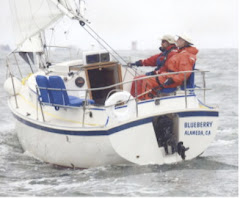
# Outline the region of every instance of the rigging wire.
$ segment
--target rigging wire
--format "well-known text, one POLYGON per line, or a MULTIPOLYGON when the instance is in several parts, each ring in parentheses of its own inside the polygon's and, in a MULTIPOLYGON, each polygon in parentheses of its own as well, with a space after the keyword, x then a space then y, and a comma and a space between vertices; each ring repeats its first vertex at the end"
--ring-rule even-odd
MULTIPOLYGON (((93 35, 92 33, 84 27, 84 25, 82 25, 81 21, 80 21, 80 24, 89 35, 92 36, 106 50, 109 51, 104 45, 102 45, 102 43, 99 41, 99 39, 93 35)), ((117 60, 116 56, 113 53, 112 56, 117 60)), ((84 23, 85 24, 85 23, 84 23)))
POLYGON ((129 72, 128 64, 112 47, 101 37, 100 36, 96 31, 95 31, 88 25, 83 21, 79 21, 80 24, 86 32, 94 38, 103 48, 107 51, 118 61, 118 58, 115 56, 118 56, 125 64, 126 65, 122 65, 126 67, 126 71, 124 75, 124 79, 126 76, 127 70, 131 75, 135 76, 138 73, 136 69, 134 68, 131 69, 135 70, 135 74, 131 74, 133 73, 130 71, 129 72), (115 55, 108 50, 107 47, 115 53, 115 55), (100 39, 103 43, 102 43, 98 40, 100 39), (90 31, 87 29, 88 27, 90 29, 90 31), (87 27, 87 28, 85 28, 85 24, 87 27))
POLYGON ((86 25, 99 39, 103 41, 103 43, 109 47, 123 62, 127 65, 127 63, 114 49, 102 38, 98 35, 96 31, 94 31, 87 23, 86 25))

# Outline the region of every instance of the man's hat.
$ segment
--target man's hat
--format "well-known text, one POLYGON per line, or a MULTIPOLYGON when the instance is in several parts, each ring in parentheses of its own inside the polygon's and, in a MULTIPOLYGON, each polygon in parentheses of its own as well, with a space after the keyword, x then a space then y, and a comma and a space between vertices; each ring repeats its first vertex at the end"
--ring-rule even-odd
POLYGON ((192 39, 187 35, 185 34, 178 34, 180 35, 176 35, 180 38, 181 38, 187 42, 191 45, 193 45, 192 39))
POLYGON ((169 42, 169 44, 175 44, 176 41, 175 40, 173 36, 169 35, 164 35, 161 39, 161 40, 165 40, 169 42))

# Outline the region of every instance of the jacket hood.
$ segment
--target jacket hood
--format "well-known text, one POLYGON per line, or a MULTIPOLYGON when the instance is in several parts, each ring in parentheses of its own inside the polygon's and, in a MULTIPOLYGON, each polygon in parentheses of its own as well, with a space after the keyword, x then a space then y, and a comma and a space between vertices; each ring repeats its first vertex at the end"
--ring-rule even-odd
POLYGON ((190 53, 196 55, 198 52, 199 51, 196 47, 190 46, 191 47, 187 47, 182 50, 184 51, 185 50, 190 53))

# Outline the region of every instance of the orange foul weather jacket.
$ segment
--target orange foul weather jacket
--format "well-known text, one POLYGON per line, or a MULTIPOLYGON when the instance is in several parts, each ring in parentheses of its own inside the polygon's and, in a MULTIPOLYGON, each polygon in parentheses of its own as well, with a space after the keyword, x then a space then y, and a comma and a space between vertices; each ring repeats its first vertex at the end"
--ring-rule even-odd
MULTIPOLYGON (((157 67, 154 71, 155 74, 158 74, 163 72, 166 71, 166 65, 168 65, 168 62, 171 57, 178 53, 178 51, 176 47, 177 46, 173 44, 169 46, 168 47, 164 52, 154 55, 147 59, 141 61, 142 65, 147 66, 157 66, 157 67)), ((142 93, 142 86, 143 80, 139 80, 134 83, 134 81, 131 88, 131 94, 134 96, 138 95, 142 93), (135 88, 136 86, 137 88, 137 89, 135 88), (136 92, 138 93, 135 93, 136 92)), ((137 79, 145 76, 146 75, 142 75, 134 78, 135 79, 137 79)))
MULTIPOLYGON (((196 61, 196 55, 199 51, 194 47, 190 46, 179 50, 177 54, 171 57, 168 61, 167 66, 166 64, 164 68, 161 68, 165 70, 160 73, 167 73, 183 71, 189 71, 193 70, 193 67, 196 61)), ((158 86, 162 85, 165 88, 171 88, 176 87, 180 85, 184 82, 184 74, 168 74, 170 75, 161 76, 154 78, 150 78, 143 81, 141 93, 143 93, 149 90, 155 88, 157 88, 162 89, 158 86), (169 85, 163 85, 165 81, 170 78, 171 78, 173 82, 169 85)), ((186 73, 186 78, 188 79, 191 74, 192 73, 186 73)), ((145 97, 139 98, 142 99, 147 99, 150 97, 146 96, 149 94, 146 94, 145 97)))
POLYGON ((178 53, 176 45, 172 44, 167 47, 165 51, 159 54, 157 54, 146 59, 141 61, 143 66, 157 66, 156 70, 155 71, 156 74, 161 73, 162 68, 163 70, 164 65, 166 65, 168 64, 168 60, 174 55, 178 53))

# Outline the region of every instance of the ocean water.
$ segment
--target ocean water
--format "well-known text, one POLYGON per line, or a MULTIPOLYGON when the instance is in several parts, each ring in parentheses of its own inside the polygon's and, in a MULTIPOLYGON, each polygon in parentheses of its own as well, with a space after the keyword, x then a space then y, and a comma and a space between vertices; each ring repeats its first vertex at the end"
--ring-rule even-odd
MULTIPOLYGON (((5 59, 4 59, 6 52, 0 53, 0 144, 0 196, 114 196, 169 196, 173 197, 178 196, 217 196, 221 197, 238 196, 238 49, 202 49, 199 54, 196 68, 211 71, 207 75, 207 86, 213 90, 207 91, 207 104, 215 104, 219 106, 220 112, 218 134, 207 150, 199 157, 193 160, 170 165, 154 165, 140 166, 136 165, 126 166, 106 166, 87 169, 77 169, 63 168, 48 164, 38 160, 23 152, 18 140, 14 127, 14 120, 7 106, 7 95, 3 89, 3 84, 6 74, 5 59)), ((157 51, 133 51, 129 52, 119 52, 130 60, 138 59, 140 57, 145 58, 157 52, 157 51), (128 58, 129 54, 133 58, 128 58)))

